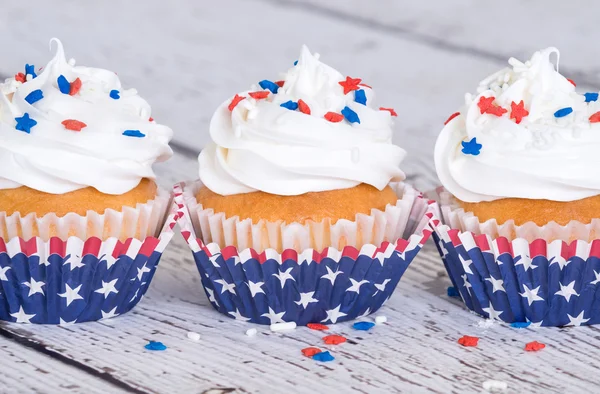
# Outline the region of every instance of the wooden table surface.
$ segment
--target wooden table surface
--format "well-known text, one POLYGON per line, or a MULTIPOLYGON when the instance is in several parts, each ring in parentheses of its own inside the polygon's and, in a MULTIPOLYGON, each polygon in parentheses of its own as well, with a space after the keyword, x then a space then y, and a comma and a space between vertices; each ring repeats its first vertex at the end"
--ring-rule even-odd
MULTIPOLYGON (((248 0, 167 2, 158 0, 118 2, 32 1, 4 5, 0 13, 1 75, 5 77, 21 70, 25 62, 41 65, 48 60, 47 43, 53 35, 62 39, 68 56, 77 58, 78 64, 102 67, 116 71, 127 86, 136 88, 153 106, 153 117, 175 129, 173 160, 156 166, 162 186, 197 177, 197 154, 208 139, 207 126, 214 108, 234 93, 290 67, 304 42, 342 73, 362 78, 376 89, 378 102, 398 110, 395 141, 410 152, 403 166, 413 184, 424 191, 438 185, 431 160, 434 142, 444 120, 462 104, 464 92, 474 91, 479 80, 505 65, 510 55, 525 60, 536 50, 553 44, 561 50, 561 72, 577 82, 582 91, 600 91, 600 58, 596 44, 600 39, 597 18, 600 5, 587 1, 505 1, 492 4, 475 0, 412 2, 410 7, 393 0, 378 0, 376 4, 358 0, 248 0)), ((180 235, 175 237, 165 253, 146 298, 129 314, 99 322, 57 327, 0 323, 0 392, 173 393, 284 392, 313 393, 338 392, 483 392, 483 383, 491 379, 507 382, 509 392, 597 392, 600 363, 599 327, 515 329, 498 322, 488 322, 464 309, 460 302, 445 295, 450 282, 431 243, 413 261, 394 295, 377 314, 387 316, 388 322, 362 334, 352 329, 350 322, 333 326, 331 331, 348 336, 350 342, 331 349, 337 361, 321 364, 300 355, 301 348, 321 345, 321 333, 303 328, 276 334, 259 325, 256 338, 244 335, 249 326, 216 313, 206 300, 190 251, 180 235), (456 340, 465 334, 481 337, 478 348, 462 348, 456 340), (169 348, 162 353, 143 349, 148 340, 162 341, 169 348), (548 346, 539 353, 526 353, 523 346, 534 339, 548 346), (196 344, 185 337, 190 330, 202 335, 196 344)))

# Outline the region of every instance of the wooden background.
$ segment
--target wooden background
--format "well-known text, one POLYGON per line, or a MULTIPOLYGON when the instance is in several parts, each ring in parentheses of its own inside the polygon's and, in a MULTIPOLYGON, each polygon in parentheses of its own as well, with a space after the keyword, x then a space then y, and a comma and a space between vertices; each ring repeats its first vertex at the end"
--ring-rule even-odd
MULTIPOLYGON (((0 9, 0 78, 22 71, 25 62, 43 65, 52 57, 47 49, 50 37, 62 39, 68 57, 74 57, 79 64, 116 70, 126 87, 135 87, 153 105, 153 118, 174 128, 174 159, 156 166, 162 186, 197 177, 197 154, 208 139, 207 127, 214 108, 224 100, 264 78, 273 78, 291 66, 304 42, 321 55, 324 62, 375 87, 379 104, 397 109, 395 141, 410 152, 403 166, 413 184, 424 191, 437 185, 431 157, 436 136, 444 120, 462 104, 464 93, 474 91, 479 80, 504 66, 511 55, 526 61, 535 50, 553 45, 561 49, 561 72, 576 81, 581 91, 600 91, 599 2, 586 0, 555 0, 486 2, 473 0, 410 2, 387 0, 368 1, 352 0, 241 0, 169 2, 158 0, 84 2, 36 1, 2 3, 0 9)), ((508 382, 510 392, 598 392, 598 369, 600 365, 599 328, 515 330, 497 322, 486 329, 482 319, 471 314, 445 295, 449 281, 431 244, 417 257, 398 287, 397 293, 379 313, 388 316, 388 323, 360 335, 344 323, 333 329, 351 338, 351 342, 331 350, 338 360, 323 365, 300 356, 300 348, 320 344, 321 334, 304 329, 277 335, 259 326, 259 336, 250 339, 243 334, 249 326, 219 315, 208 305, 188 248, 179 235, 168 248, 147 297, 132 313, 112 320, 66 327, 28 326, 0 323, 0 392, 153 392, 157 393, 284 392, 481 392, 483 382, 492 378, 508 382), (460 348, 455 341, 464 334, 482 337, 477 349, 460 348), (142 348, 148 340, 162 340, 170 349, 152 354, 142 348), (535 339, 549 346, 538 354, 524 353, 524 344, 535 339), (188 331, 200 332, 202 340, 194 344, 185 337, 188 331)))

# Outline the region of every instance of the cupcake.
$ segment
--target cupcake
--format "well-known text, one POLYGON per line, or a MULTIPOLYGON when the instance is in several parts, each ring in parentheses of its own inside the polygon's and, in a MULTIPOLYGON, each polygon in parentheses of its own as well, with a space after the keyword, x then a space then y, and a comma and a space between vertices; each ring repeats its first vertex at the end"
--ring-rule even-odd
POLYGON ((158 188, 152 166, 154 162, 167 160, 173 154, 168 144, 173 133, 170 129, 153 121, 148 103, 141 98, 134 89, 123 89, 116 74, 106 70, 76 66, 74 59, 66 60, 61 42, 53 38, 51 44, 57 49, 54 57, 45 67, 38 69, 28 63, 23 70, 0 85, 0 320, 40 323, 82 322, 116 315, 127 311, 137 303, 147 288, 161 253, 173 233, 169 226, 161 233, 170 199, 169 193, 158 188))
POLYGON ((431 208, 418 192, 403 182, 404 175, 399 166, 406 152, 392 143, 392 119, 396 114, 393 109, 374 107, 374 90, 357 78, 346 77, 322 62, 305 47, 293 67, 278 80, 263 80, 249 90, 231 96, 217 109, 210 123, 211 142, 199 155, 200 181, 186 183, 176 189, 175 197, 182 211, 181 227, 191 247, 209 299, 215 308, 231 317, 262 324, 292 321, 302 325, 313 322, 337 323, 374 312, 389 298, 405 270, 431 232, 427 227, 431 208))
POLYGON ((435 152, 436 169, 443 187, 438 190, 444 224, 437 222, 434 235, 450 277, 468 308, 484 316, 510 322, 526 322, 546 326, 592 324, 600 322, 599 286, 600 280, 600 239, 600 177, 594 175, 598 157, 596 151, 600 143, 600 105, 597 92, 578 93, 574 82, 558 73, 558 49, 549 48, 535 53, 525 64, 511 57, 508 67, 482 80, 475 95, 467 94, 465 107, 449 118, 436 143, 435 152))

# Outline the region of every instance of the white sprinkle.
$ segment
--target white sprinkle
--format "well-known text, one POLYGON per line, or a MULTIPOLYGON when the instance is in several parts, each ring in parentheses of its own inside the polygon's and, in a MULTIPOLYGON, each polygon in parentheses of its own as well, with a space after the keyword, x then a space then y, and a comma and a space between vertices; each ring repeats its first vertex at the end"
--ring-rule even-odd
POLYGON ((31 74, 27 74, 26 77, 26 81, 29 81, 33 79, 33 75, 31 74))
POLYGON ((480 320, 476 323, 479 328, 486 329, 490 328, 494 323, 494 320, 492 319, 483 319, 485 320, 480 320))
POLYGON ((241 125, 237 125, 234 130, 234 134, 236 138, 240 138, 242 135, 242 127, 241 125))
POLYGON ((271 324, 270 326, 270 330, 274 332, 284 331, 288 330, 292 330, 296 328, 297 324, 294 322, 288 322, 284 323, 279 323, 271 324))
POLYGON ((253 328, 249 329, 248 329, 245 334, 250 337, 256 336, 257 334, 257 329, 253 328))
POLYGON ((246 117, 248 120, 255 119, 257 117, 258 113, 258 109, 257 108, 253 108, 249 110, 246 117))
POLYGON ((507 390, 508 386, 507 382, 492 380, 488 380, 483 383, 483 388, 487 391, 503 391, 507 390))
POLYGON ((354 163, 358 163, 360 159, 360 152, 358 148, 357 147, 353 147, 351 151, 351 161, 354 163))
POLYGON ((71 58, 70 60, 69 58, 68 64, 71 66, 75 66, 76 62, 77 61, 73 58, 71 58))
POLYGON ((187 334, 187 338, 193 341, 199 341, 201 337, 199 333, 193 332, 188 332, 187 334))
POLYGON ((382 324, 386 322, 387 322, 387 317, 382 315, 380 315, 375 318, 375 323, 378 324, 382 324))

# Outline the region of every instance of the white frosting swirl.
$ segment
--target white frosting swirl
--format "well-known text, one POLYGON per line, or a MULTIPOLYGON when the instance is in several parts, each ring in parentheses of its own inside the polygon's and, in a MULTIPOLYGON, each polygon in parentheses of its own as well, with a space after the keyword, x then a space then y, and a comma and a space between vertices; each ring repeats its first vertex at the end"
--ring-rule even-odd
POLYGON ((173 154, 168 144, 173 130, 149 120, 151 111, 147 102, 138 96, 134 89, 122 90, 120 81, 115 73, 100 69, 74 66, 74 60, 66 61, 62 45, 58 39, 53 40, 57 47, 55 56, 34 79, 30 74, 24 84, 14 78, 8 79, 0 87, 0 189, 15 188, 24 185, 47 193, 60 194, 91 186, 106 194, 122 194, 136 187, 142 178, 156 178, 151 166, 154 162, 167 160, 173 154), (80 78, 81 88, 77 94, 61 93, 57 80, 62 74, 69 83, 80 78), (37 122, 28 133, 17 129, 17 119, 25 114, 37 122), (87 124, 80 132, 67 129, 62 122, 69 119, 87 124), (35 90, 41 90, 44 97, 31 104, 25 98, 35 90), (123 135, 126 130, 137 130, 145 136, 139 138, 123 135), (119 100, 109 96, 112 90, 118 90, 119 100))
POLYGON ((366 106, 354 101, 354 90, 345 94, 339 82, 347 79, 341 74, 318 60, 318 55, 313 55, 303 46, 297 65, 289 70, 283 79, 284 83, 276 94, 270 94, 266 99, 254 100, 245 92, 238 94, 246 97, 231 112, 228 108, 231 98, 219 107, 211 120, 210 132, 213 142, 202 151, 199 158, 201 180, 210 190, 222 195, 246 193, 258 190, 276 195, 297 195, 306 193, 354 187, 361 183, 367 183, 381 190, 391 181, 404 180, 404 175, 398 166, 405 156, 405 151, 392 143, 391 114, 387 111, 372 109, 373 91, 365 86, 359 86, 366 92, 366 106), (339 113, 346 105, 358 115, 360 123, 351 123, 345 119, 337 123, 333 123, 323 118, 327 112, 339 113), (281 107, 282 102, 303 100, 310 109, 310 115, 302 112, 281 107))
MULTIPOLYGON (((554 68, 550 58, 553 53, 559 54, 555 48, 549 48, 534 54, 530 61, 523 63, 513 58, 509 60, 510 67, 497 72, 481 82, 476 96, 466 95, 466 107, 461 110, 460 115, 449 121, 438 137, 435 149, 435 162, 438 175, 444 187, 456 197, 467 202, 489 201, 504 198, 548 199, 558 201, 571 201, 600 194, 600 178, 597 173, 600 166, 600 123, 590 121, 593 115, 600 111, 600 101, 594 101, 595 93, 584 95, 576 93, 574 84, 558 73, 558 67, 554 68), (479 104, 482 98, 496 97, 493 104, 508 111, 500 116, 483 112, 479 104), (479 155, 465 154, 461 142, 469 143, 473 139, 482 146, 479 155), (519 119, 511 105, 518 105, 522 100, 524 109, 530 113, 519 119), (559 115, 570 112, 564 108, 571 108, 572 112, 564 117, 559 115)), ((491 112, 502 112, 495 108, 491 112)))

